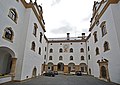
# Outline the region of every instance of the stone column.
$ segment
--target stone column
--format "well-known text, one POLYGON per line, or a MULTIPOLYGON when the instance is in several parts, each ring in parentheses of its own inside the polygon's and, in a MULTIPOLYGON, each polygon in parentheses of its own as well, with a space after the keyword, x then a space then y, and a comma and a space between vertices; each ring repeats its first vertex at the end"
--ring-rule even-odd
POLYGON ((75 71, 79 71, 79 65, 75 65, 75 71))
POLYGON ((10 74, 12 75, 12 82, 14 79, 15 75, 16 63, 17 58, 12 58, 12 63, 11 70, 10 74))
POLYGON ((12 58, 12 63, 11 70, 10 74, 15 75, 16 63, 17 58, 12 58))

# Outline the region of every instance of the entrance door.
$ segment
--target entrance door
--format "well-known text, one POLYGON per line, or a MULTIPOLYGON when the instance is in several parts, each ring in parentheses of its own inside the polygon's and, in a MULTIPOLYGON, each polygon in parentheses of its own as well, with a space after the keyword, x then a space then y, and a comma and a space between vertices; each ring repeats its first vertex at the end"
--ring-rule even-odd
POLYGON ((102 66, 101 69, 101 74, 102 78, 106 78, 105 79, 107 78, 106 72, 106 70, 105 66, 102 66))

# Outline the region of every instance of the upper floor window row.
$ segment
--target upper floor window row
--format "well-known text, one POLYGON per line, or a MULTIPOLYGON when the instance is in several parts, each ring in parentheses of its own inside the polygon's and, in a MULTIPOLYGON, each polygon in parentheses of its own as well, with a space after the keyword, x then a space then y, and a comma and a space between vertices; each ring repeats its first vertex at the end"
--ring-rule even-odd
MULTIPOLYGON (((110 50, 110 47, 108 42, 106 40, 103 45, 104 51, 104 52, 110 50)), ((96 51, 96 55, 100 54, 99 49, 97 46, 95 50, 96 51)))
POLYGON ((17 12, 15 8, 10 8, 9 11, 8 17, 12 19, 16 24, 17 22, 18 16, 17 12))
MULTIPOLYGON (((34 25, 33 34, 36 38, 37 35, 37 32, 38 26, 35 22, 34 25)), ((40 33, 40 37, 39 40, 41 44, 42 42, 42 37, 43 35, 41 31, 40 33)))

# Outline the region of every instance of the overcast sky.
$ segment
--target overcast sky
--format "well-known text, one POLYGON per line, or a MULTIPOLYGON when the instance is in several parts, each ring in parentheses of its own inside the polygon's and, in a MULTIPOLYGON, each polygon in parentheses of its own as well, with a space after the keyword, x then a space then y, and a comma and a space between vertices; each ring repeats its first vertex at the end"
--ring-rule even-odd
POLYGON ((49 38, 64 37, 66 37, 66 33, 68 33, 69 32, 71 37, 75 37, 80 36, 82 32, 86 32, 84 33, 88 34, 88 32, 90 25, 90 20, 92 15, 92 11, 93 5, 95 0, 37 0, 38 4, 42 5, 43 9, 43 15, 45 22, 45 27, 46 31, 45 35, 49 38))

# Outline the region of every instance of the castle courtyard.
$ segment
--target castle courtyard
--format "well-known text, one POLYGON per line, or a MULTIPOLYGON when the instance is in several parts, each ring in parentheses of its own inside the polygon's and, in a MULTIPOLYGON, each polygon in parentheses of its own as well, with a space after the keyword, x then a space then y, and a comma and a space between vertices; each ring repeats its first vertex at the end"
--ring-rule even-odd
POLYGON ((40 76, 36 78, 25 81, 19 82, 13 82, 2 84, 3 85, 117 85, 117 84, 109 82, 106 82, 98 79, 91 76, 76 76, 72 75, 74 76, 68 75, 69 76, 63 75, 58 75, 54 77, 40 76))

